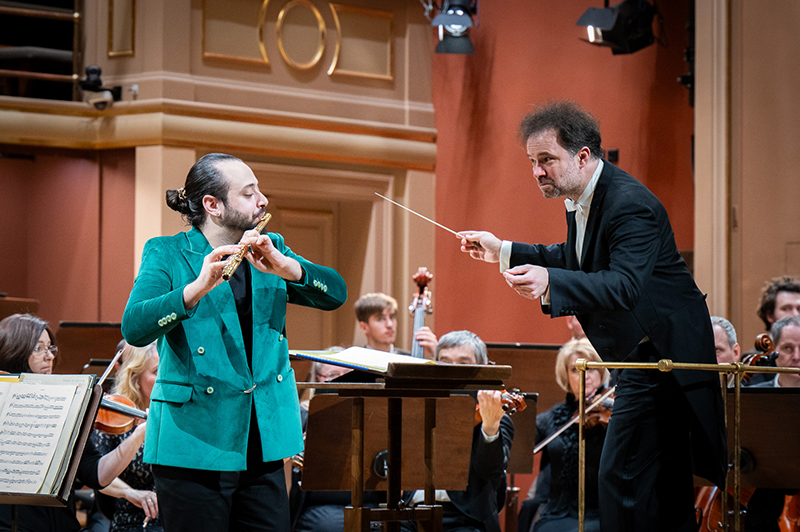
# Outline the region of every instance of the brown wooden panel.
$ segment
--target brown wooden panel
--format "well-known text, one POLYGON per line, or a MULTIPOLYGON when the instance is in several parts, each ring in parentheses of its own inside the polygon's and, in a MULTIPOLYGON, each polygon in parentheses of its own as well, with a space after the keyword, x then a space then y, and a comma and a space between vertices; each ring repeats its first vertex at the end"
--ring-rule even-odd
POLYGON ((26 313, 37 314, 39 306, 39 301, 34 299, 7 297, 0 297, 0 320, 17 313, 26 313))
POLYGON ((116 346, 122 338, 120 323, 72 322, 62 322, 56 334, 59 351, 54 372, 64 374, 77 374, 82 373, 83 366, 93 359, 112 359, 116 352, 116 346))
MULTIPOLYGON (((310 403, 302 485, 304 490, 350 490, 351 415, 352 399, 339 397, 332 394, 318 394, 313 397, 310 403)), ((470 395, 457 395, 436 400, 435 488, 439 489, 462 490, 466 488, 474 423, 475 401, 470 395)), ((406 398, 403 402, 402 459, 402 490, 424 489, 423 432, 424 399, 406 398)), ((380 452, 388 448, 387 398, 365 398, 364 465, 365 490, 387 490, 387 480, 378 477, 372 470, 373 459, 380 452)))

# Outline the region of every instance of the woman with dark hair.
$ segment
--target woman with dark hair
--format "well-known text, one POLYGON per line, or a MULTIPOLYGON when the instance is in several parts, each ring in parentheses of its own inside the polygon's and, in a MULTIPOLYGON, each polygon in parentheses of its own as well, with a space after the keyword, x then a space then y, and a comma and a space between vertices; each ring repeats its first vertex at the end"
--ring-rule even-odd
POLYGON ((0 368, 11 373, 31 373, 48 374, 52 373, 54 360, 57 354, 57 348, 55 344, 55 337, 45 321, 31 314, 15 314, 0 321, 0 368))
MULTIPOLYGON (((51 373, 53 360, 56 352, 53 335, 46 321, 30 314, 15 314, 0 321, 0 370, 12 373, 51 373)), ((84 484, 96 489, 105 487, 124 470, 144 441, 145 424, 140 424, 131 436, 120 444, 116 451, 102 456, 91 441, 87 441, 78 467, 77 478, 84 484)), ((75 515, 75 499, 73 490, 66 507, 18 506, 19 514, 16 528, 20 532, 76 532, 82 529, 75 515)), ((0 532, 11 530, 11 505, 0 505, 0 532)))

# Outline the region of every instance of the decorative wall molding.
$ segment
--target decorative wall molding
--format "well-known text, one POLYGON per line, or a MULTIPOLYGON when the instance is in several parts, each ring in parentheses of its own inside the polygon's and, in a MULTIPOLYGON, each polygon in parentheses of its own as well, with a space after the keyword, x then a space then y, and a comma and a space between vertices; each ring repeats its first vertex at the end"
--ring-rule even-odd
POLYGON ((151 145, 207 147, 286 157, 426 170, 433 170, 436 155, 435 136, 432 131, 427 130, 304 118, 265 112, 250 114, 246 110, 189 102, 167 101, 126 102, 116 105, 107 113, 99 113, 78 102, 46 102, 13 98, 0 98, 0 142, 16 144, 88 149, 101 149, 151 145))

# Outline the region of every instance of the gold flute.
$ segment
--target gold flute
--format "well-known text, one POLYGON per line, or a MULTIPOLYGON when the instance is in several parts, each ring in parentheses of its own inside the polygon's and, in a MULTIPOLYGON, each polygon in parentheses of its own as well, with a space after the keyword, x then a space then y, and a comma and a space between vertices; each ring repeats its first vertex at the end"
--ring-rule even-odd
MULTIPOLYGON (((243 246, 237 253, 230 256, 223 270, 222 276, 224 281, 229 281, 233 274, 240 264, 243 259, 246 252, 251 246, 243 246)), ((270 213, 265 213, 254 229, 260 234, 270 220, 272 216, 270 213)))

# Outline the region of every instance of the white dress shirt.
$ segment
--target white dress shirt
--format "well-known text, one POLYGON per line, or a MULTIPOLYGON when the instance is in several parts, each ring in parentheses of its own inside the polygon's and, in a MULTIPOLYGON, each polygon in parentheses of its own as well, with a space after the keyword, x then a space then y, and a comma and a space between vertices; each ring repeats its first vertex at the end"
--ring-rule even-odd
MULTIPOLYGON (((582 249, 589 213, 594 192, 601 173, 603 168, 603 161, 599 159, 597 167, 583 192, 576 202, 568 198, 564 200, 568 212, 576 211, 576 252, 579 266, 581 262, 582 249)), ((501 273, 506 271, 510 266, 510 258, 512 246, 512 242, 504 240, 501 245, 499 260, 500 269, 501 273)), ((549 304, 549 286, 542 298, 542 304, 549 304)))

